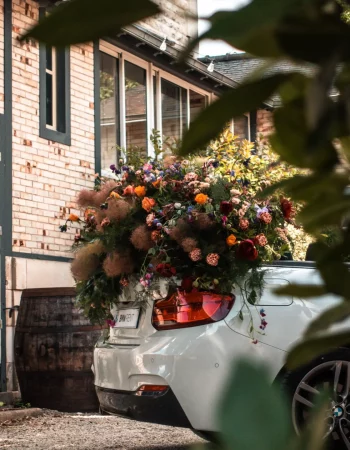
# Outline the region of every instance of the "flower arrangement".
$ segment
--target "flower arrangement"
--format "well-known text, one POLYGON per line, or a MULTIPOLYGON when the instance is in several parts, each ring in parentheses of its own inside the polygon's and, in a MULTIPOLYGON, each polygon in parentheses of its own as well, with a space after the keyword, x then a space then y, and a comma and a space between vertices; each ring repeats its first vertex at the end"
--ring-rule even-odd
POLYGON ((146 291, 160 278, 177 281, 185 291, 203 289, 226 293, 230 292, 245 279, 247 301, 254 304, 263 285, 262 272, 257 270, 266 262, 283 258, 292 249, 285 226, 287 222, 291 222, 295 212, 292 203, 284 197, 277 197, 262 201, 256 198, 257 186, 249 177, 249 166, 258 156, 254 155, 252 144, 242 143, 240 154, 231 155, 229 144, 225 147, 214 144, 203 153, 186 160, 172 155, 166 156, 161 160, 145 160, 142 166, 131 166, 123 163, 119 168, 111 165, 111 175, 114 179, 98 178, 95 190, 81 190, 77 202, 83 213, 83 217, 71 214, 61 231, 67 231, 69 222, 80 222, 82 226, 81 233, 75 236, 76 253, 72 265, 72 272, 77 282, 79 303, 93 322, 110 318, 110 308, 118 302, 118 294, 136 278, 146 291), (249 152, 250 160, 245 155, 249 152))

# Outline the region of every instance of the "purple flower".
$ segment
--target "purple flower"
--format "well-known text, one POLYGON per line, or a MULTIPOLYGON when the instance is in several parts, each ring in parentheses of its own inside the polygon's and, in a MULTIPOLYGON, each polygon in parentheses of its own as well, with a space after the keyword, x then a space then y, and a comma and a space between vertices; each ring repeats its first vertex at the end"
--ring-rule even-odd
POLYGON ((230 174, 233 178, 235 176, 235 172, 233 169, 230 173, 230 174))
POLYGON ((110 167, 110 171, 111 170, 114 172, 116 169, 116 167, 113 163, 110 167))
POLYGON ((269 213, 269 211, 267 207, 265 207, 261 208, 257 206, 255 207, 257 212, 256 217, 259 219, 262 213, 269 213))
POLYGON ((220 163, 218 162, 220 161, 214 161, 212 164, 213 167, 216 168, 218 167, 220 163))

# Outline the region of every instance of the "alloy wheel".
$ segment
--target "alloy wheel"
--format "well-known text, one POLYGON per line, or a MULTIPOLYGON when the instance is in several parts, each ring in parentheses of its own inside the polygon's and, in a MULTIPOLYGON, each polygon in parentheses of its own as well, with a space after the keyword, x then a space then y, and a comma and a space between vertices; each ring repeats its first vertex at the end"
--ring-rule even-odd
POLYGON ((350 362, 346 361, 337 360, 324 363, 317 366, 308 372, 302 379, 296 389, 293 397, 292 410, 293 425, 299 435, 301 431, 308 424, 313 406, 314 406, 320 393, 325 391, 330 393, 329 400, 326 410, 325 438, 327 438, 329 449, 346 450, 350 450, 350 362))

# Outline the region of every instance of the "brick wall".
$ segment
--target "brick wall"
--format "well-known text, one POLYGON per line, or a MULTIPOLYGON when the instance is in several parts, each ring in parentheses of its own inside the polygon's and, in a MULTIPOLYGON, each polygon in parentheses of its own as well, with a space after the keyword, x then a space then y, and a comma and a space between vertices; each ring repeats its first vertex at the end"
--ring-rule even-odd
POLYGON ((257 137, 263 136, 261 138, 265 138, 273 132, 273 120, 272 113, 271 111, 263 110, 258 110, 257 113, 257 137))
POLYGON ((182 46, 188 44, 188 37, 196 35, 197 31, 197 21, 193 21, 188 18, 189 13, 197 14, 197 0, 155 0, 155 2, 159 4, 163 11, 161 15, 149 19, 141 24, 158 35, 164 36, 182 46))
POLYGON ((0 0, 0 114, 4 114, 4 0, 0 0))
POLYGON ((92 45, 82 45, 71 48, 71 147, 46 140, 39 137, 39 50, 38 43, 34 41, 22 44, 16 39, 26 29, 38 20, 38 4, 31 0, 13 0, 13 49, 12 53, 13 73, 13 244, 13 250, 19 252, 66 256, 72 242, 73 228, 68 234, 60 233, 58 228, 70 212, 75 212, 73 201, 80 188, 93 186, 94 172, 94 132, 93 55, 92 45))

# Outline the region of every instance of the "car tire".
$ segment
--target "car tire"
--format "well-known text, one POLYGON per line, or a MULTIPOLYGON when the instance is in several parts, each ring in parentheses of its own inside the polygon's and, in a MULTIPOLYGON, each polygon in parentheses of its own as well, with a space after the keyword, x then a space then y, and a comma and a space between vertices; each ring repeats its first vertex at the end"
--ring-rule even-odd
POLYGON ((218 444, 220 441, 219 437, 219 433, 212 432, 206 431, 202 431, 192 430, 194 433, 195 434, 202 439, 212 443, 214 444, 218 444))
POLYGON ((341 348, 335 351, 317 358, 310 363, 294 371, 289 371, 284 373, 280 380, 282 389, 287 396, 289 403, 291 418, 295 432, 299 434, 307 423, 309 415, 312 409, 313 399, 323 389, 332 389, 332 398, 330 398, 329 416, 327 418, 327 449, 332 450, 346 450, 350 448, 350 349, 345 348, 341 348))

